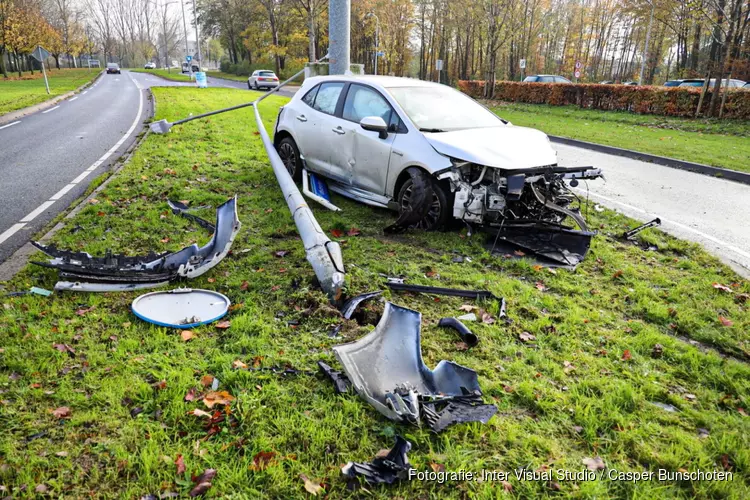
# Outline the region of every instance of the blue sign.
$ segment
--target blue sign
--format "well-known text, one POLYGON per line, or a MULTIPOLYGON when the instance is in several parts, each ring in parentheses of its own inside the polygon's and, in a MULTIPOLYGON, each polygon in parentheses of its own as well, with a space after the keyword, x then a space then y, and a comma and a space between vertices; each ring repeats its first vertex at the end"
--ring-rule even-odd
POLYGON ((201 88, 207 88, 207 80, 206 73, 204 72, 200 72, 200 71, 195 73, 196 82, 198 87, 201 88))
POLYGON ((376 52, 376 54, 378 57, 383 57, 385 56, 385 52, 384 51, 380 51, 376 52))
POLYGON ((192 60, 192 56, 191 55, 187 55, 186 57, 186 61, 189 62, 192 60))

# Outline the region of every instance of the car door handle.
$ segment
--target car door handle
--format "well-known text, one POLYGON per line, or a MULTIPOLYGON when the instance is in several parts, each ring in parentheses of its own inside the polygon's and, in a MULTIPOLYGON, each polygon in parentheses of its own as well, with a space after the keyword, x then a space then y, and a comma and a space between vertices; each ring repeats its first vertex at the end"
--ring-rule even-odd
POLYGON ((346 134, 345 133, 345 132, 341 126, 334 128, 331 130, 340 135, 346 134))
POLYGON ((307 119, 304 115, 300 115, 296 117, 298 121, 305 122, 307 121, 307 119))

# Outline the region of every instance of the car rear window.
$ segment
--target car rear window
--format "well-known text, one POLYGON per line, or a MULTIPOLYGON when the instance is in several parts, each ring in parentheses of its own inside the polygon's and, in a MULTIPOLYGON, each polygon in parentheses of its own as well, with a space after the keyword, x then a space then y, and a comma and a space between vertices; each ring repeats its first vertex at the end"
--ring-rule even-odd
POLYGON ((335 113, 336 106, 343 88, 344 84, 339 82, 335 83, 322 83, 315 98, 313 108, 324 113, 332 115, 335 113))
POLYGON ((260 71, 259 74, 259 76, 269 77, 273 77, 275 76, 274 72, 268 71, 260 71))

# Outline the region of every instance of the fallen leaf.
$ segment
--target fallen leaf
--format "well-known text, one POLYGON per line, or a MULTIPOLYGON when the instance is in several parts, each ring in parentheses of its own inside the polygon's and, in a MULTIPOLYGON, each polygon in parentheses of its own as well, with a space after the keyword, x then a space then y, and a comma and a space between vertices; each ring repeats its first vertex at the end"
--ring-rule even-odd
POLYGON ((55 453, 55 455, 59 457, 66 457, 68 456, 68 452, 66 451, 60 451, 55 453))
POLYGON ((72 413, 70 408, 68 407, 59 407, 59 408, 52 410, 51 411, 54 417, 61 419, 70 417, 71 413, 72 413))
POLYGON ((613 274, 612 278, 615 279, 621 277, 623 275, 623 271, 622 270, 618 270, 613 274))
POLYGON ((210 283, 214 283, 216 281, 215 278, 207 278, 207 281, 210 283))
POLYGON ((230 394, 226 391, 210 391, 204 396, 203 401, 208 408, 212 408, 216 405, 229 405, 235 398, 230 394))
POLYGON ((534 340, 537 338, 532 334, 528 332, 524 331, 519 334, 519 339, 523 342, 529 342, 534 340))
POLYGON ((465 351, 469 349, 469 345, 464 342, 456 342, 455 344, 455 348, 459 351, 465 351))
POLYGON ((601 470, 605 468, 604 462, 601 457, 598 456, 593 458, 589 457, 583 458, 582 462, 590 471, 594 471, 601 470))
POLYGON ((486 311, 482 311, 481 314, 481 319, 483 323, 487 324, 491 324, 495 323, 495 319, 488 313, 486 311))
POLYGON ((36 486, 34 491, 39 494, 43 494, 47 492, 48 491, 48 487, 44 484, 40 484, 36 486))
POLYGON ((214 326, 219 329, 226 329, 230 328, 231 324, 231 322, 229 321, 221 321, 214 326))
POLYGON ((183 341, 187 342, 195 337, 194 333, 190 330, 183 330, 181 333, 181 337, 183 341))
POLYGON ((248 289, 249 283, 247 281, 243 281, 240 287, 240 288, 242 291, 246 291, 248 289))
POLYGON ((212 375, 208 374, 201 377, 201 384, 205 387, 211 387, 215 378, 212 375))
POLYGON ((627 349, 623 351, 622 358, 623 361, 627 361, 632 359, 632 356, 630 350, 627 349))
POLYGON ((431 462, 429 464, 432 470, 436 473, 446 472, 445 471, 445 466, 442 464, 431 462))
POLYGON ((684 395, 684 398, 689 401, 694 401, 696 400, 696 396, 693 394, 692 394, 689 393, 684 395))
POLYGON ((194 497, 202 495, 206 493, 211 487, 213 483, 207 481, 197 483, 195 487, 189 492, 189 497, 194 497))
POLYGON ((162 390, 166 388, 167 386, 166 380, 162 380, 152 384, 152 388, 154 388, 156 390, 162 390))
POLYGON ((360 234, 360 230, 354 226, 347 231, 347 235, 350 236, 356 236, 360 234))
POLYGON ((572 372, 576 370, 576 368, 572 363, 568 361, 564 361, 563 364, 563 369, 564 373, 569 374, 572 372))
POLYGON ((331 235, 336 238, 338 238, 342 237, 344 233, 339 229, 334 229, 331 231, 331 235))
POLYGON ((539 265, 535 265, 531 267, 536 271, 541 271, 543 268, 543 266, 539 265))
POLYGON ((166 238, 160 239, 161 243, 167 243, 171 240, 168 237, 164 237, 166 238))
POLYGON ((175 459, 176 471, 177 475, 182 475, 186 472, 186 468, 182 454, 178 454, 176 460, 175 459))
POLYGON ((187 413, 190 414, 200 417, 206 417, 210 418, 212 417, 211 413, 198 409, 195 409, 187 413))
POLYGON ((513 491, 513 487, 511 483, 503 479, 501 483, 504 490, 504 491, 508 492, 512 492, 513 491))
POLYGON ((250 470, 256 471, 260 471, 265 470, 268 466, 273 464, 276 453, 272 451, 262 451, 253 456, 253 463, 250 467, 250 470))
POLYGON ((461 306, 460 305, 459 310, 467 312, 471 312, 472 310, 477 309, 477 307, 472 305, 466 304, 465 304, 461 306))
POLYGON ((526 255, 525 252, 524 252, 520 250, 515 250, 514 253, 514 255, 521 257, 526 255))
POLYGON ((726 292, 731 293, 733 293, 733 290, 730 288, 724 285, 717 283, 713 283, 713 288, 726 292))
POLYGON ((94 309, 96 307, 94 306, 87 308, 82 308, 77 310, 76 313, 79 316, 83 316, 94 309))
POLYGON ((105 212, 101 211, 98 211, 97 214, 97 216, 102 217, 106 215, 105 212))
POLYGON ((738 407, 737 410, 740 414, 744 416, 748 416, 747 412, 742 408, 740 407, 738 407))
POLYGON ((195 389, 194 388, 190 388, 184 397, 184 401, 188 402, 196 399, 195 389))
POLYGON ((305 474, 300 474, 299 476, 302 481, 303 479, 305 490, 314 496, 316 496, 323 489, 319 482, 310 480, 305 474))
POLYGON ((535 286, 538 290, 542 291, 546 291, 548 289, 544 284, 543 282, 539 281, 538 280, 535 284, 535 286))
POLYGON ((729 319, 722 316, 719 316, 718 318, 720 323, 724 326, 727 327, 731 327, 733 324, 733 322, 729 319))
POLYGON ((72 355, 74 355, 76 351, 70 346, 66 344, 53 344, 53 348, 61 352, 66 353, 66 352, 72 355))
POLYGON ((275 252, 274 251, 274 255, 279 258, 282 258, 290 252, 284 250, 280 250, 275 252))
POLYGON ((235 360, 232 365, 233 368, 236 369, 247 369, 248 367, 249 366, 240 360, 235 360))

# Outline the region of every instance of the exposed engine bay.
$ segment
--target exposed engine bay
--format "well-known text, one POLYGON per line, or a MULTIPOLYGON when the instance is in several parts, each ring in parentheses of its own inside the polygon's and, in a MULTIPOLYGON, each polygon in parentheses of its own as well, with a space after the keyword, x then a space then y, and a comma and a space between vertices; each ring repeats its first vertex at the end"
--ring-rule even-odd
POLYGON ((507 170, 478 165, 468 162, 454 160, 452 168, 438 175, 438 179, 449 181, 451 190, 454 194, 453 217, 471 226, 476 224, 501 239, 522 247, 565 265, 576 265, 585 256, 594 233, 590 232, 580 210, 580 200, 565 181, 575 188, 579 179, 594 179, 602 177, 601 170, 593 167, 561 167, 554 165, 538 168, 518 170, 507 170), (566 220, 571 218, 577 230, 566 220))

